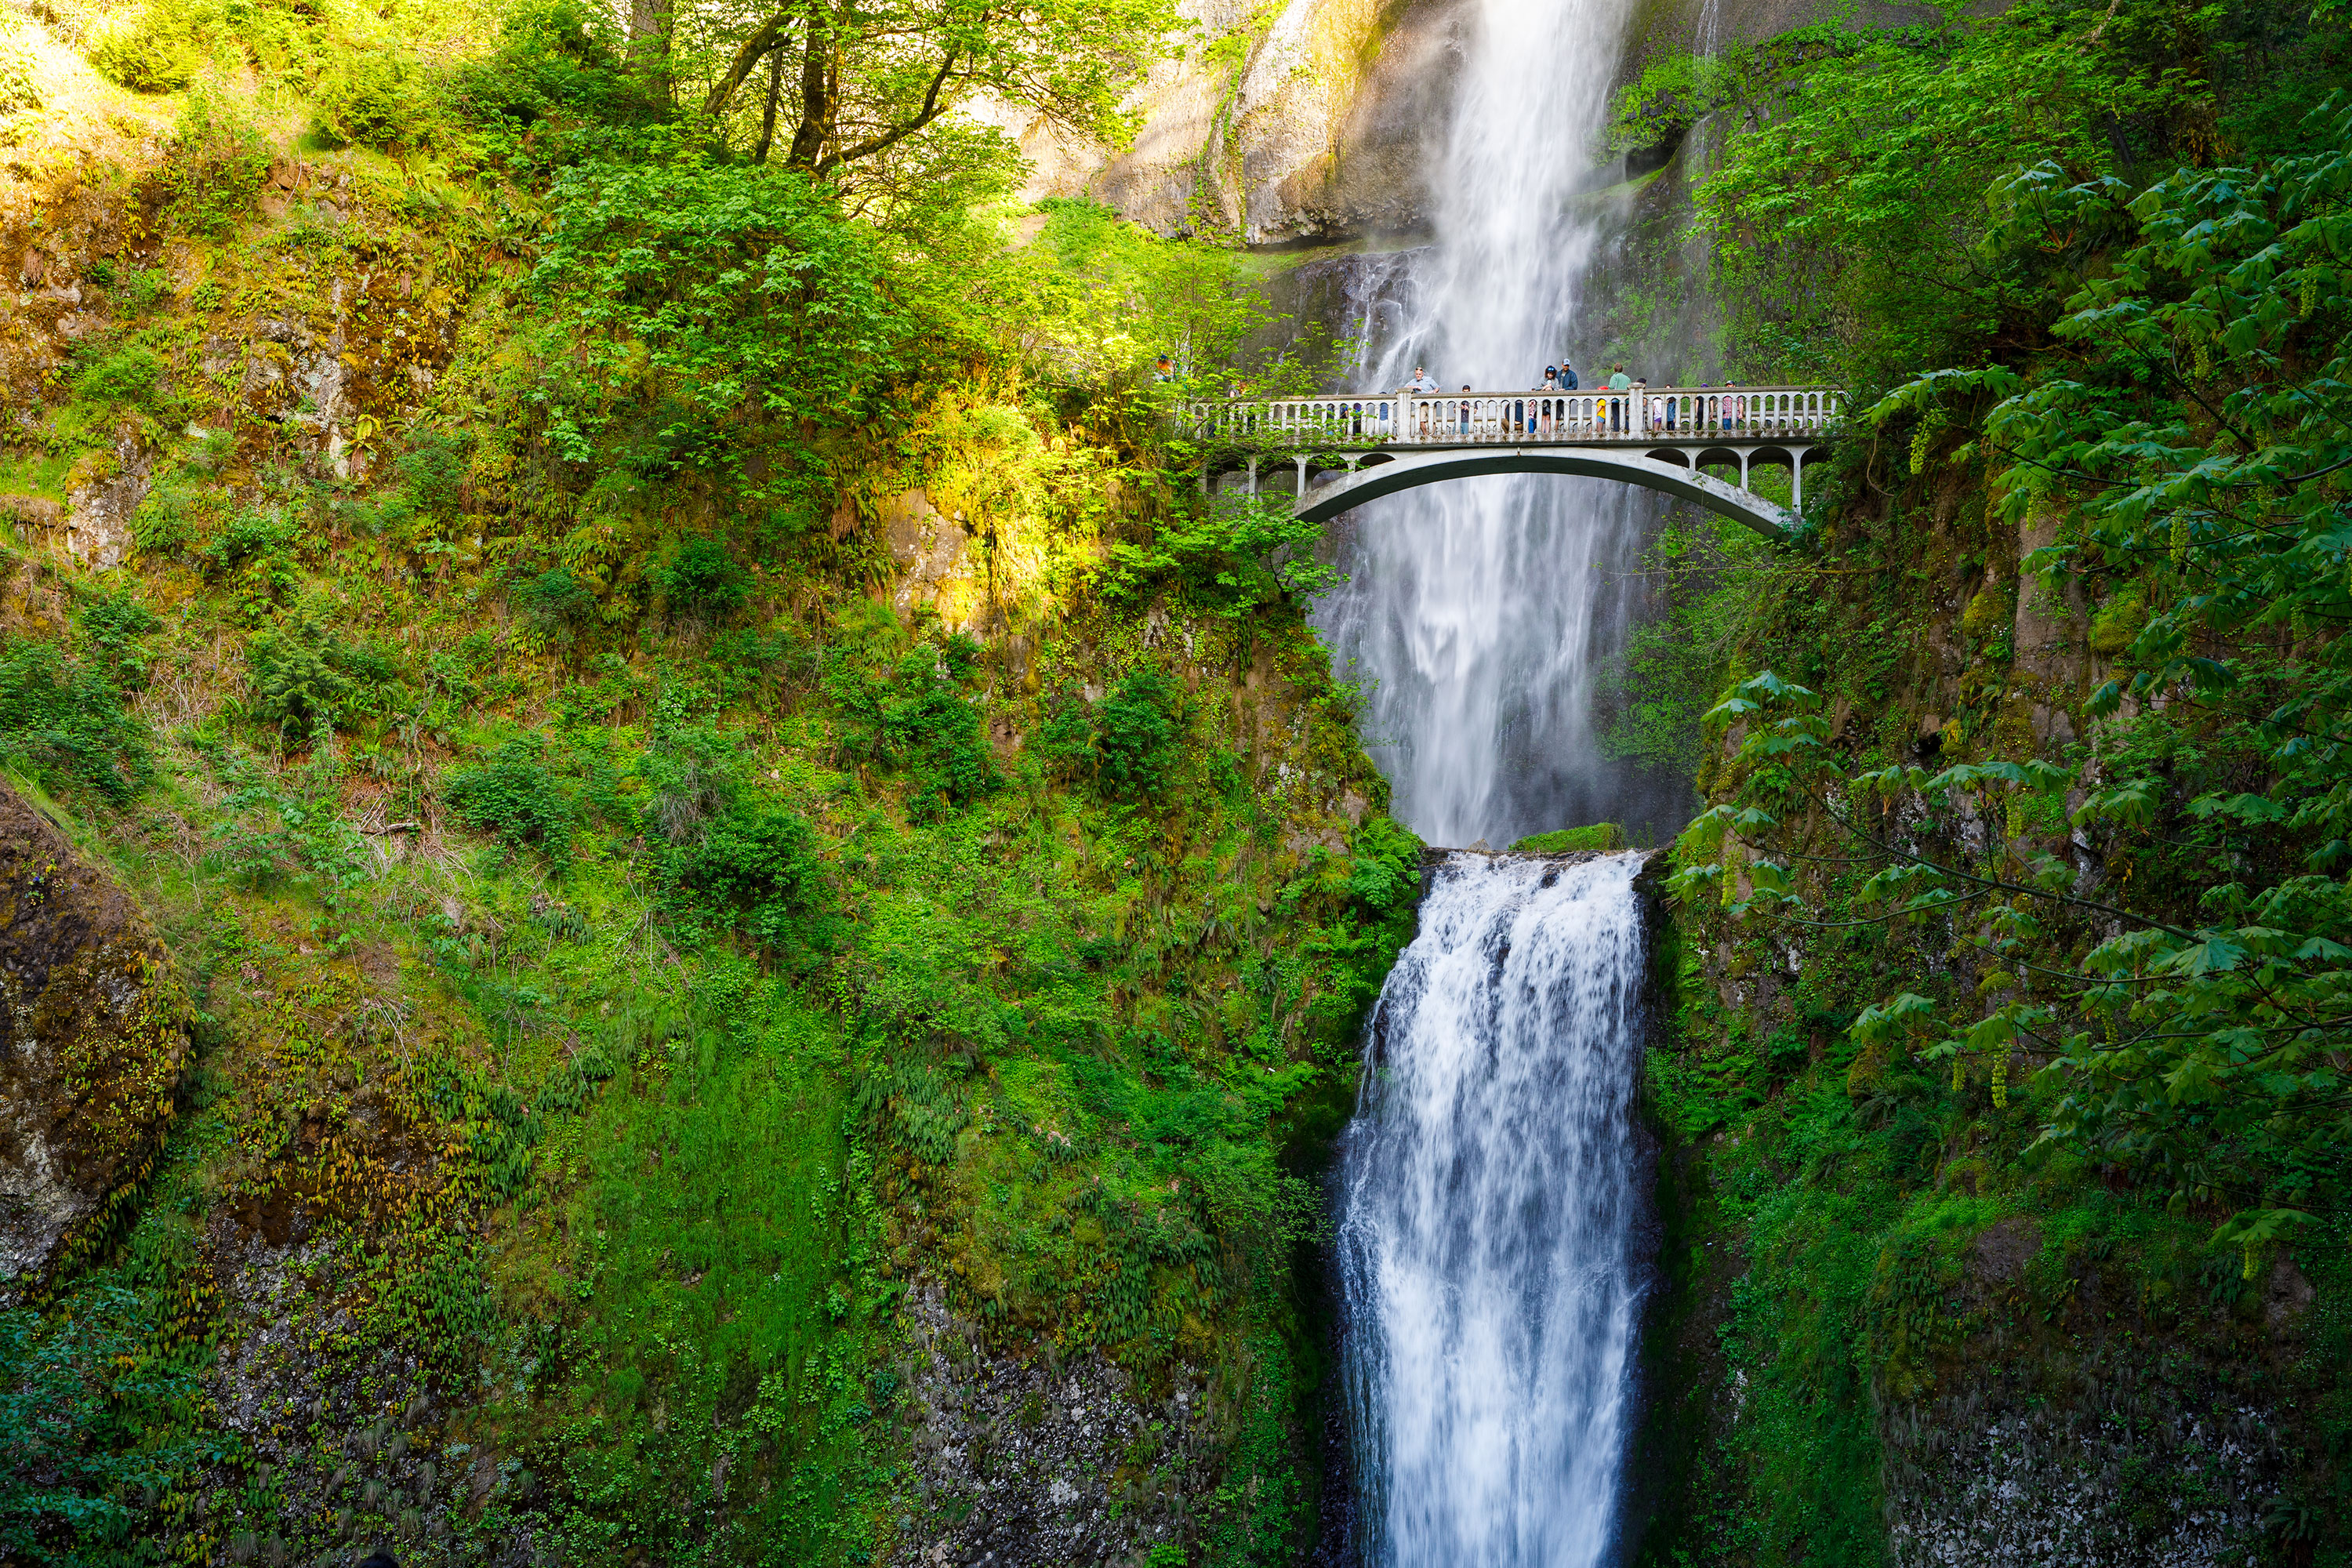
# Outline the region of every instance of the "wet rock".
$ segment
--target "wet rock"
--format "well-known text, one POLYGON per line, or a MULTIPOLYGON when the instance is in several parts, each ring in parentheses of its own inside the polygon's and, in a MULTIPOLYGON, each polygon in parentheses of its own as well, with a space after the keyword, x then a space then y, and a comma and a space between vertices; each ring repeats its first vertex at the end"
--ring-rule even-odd
POLYGON ((110 876, 83 858, 53 823, 14 791, 0 784, 0 1302, 53 1265, 77 1235, 102 1219, 146 1174, 169 1120, 187 1050, 184 999, 163 948, 145 917, 110 876))
POLYGON ((993 1354, 982 1348, 974 1328, 951 1313, 938 1290, 924 1289, 910 1298, 908 1313, 916 1355, 900 1401, 912 1459, 896 1549, 883 1560, 905 1568, 1110 1563, 1140 1560, 1154 1542, 1177 1541, 1219 1479, 1211 1400, 1179 1371, 1164 1399, 1137 1387, 1126 1372, 1094 1353, 1061 1360, 1042 1346, 1025 1354, 993 1354))

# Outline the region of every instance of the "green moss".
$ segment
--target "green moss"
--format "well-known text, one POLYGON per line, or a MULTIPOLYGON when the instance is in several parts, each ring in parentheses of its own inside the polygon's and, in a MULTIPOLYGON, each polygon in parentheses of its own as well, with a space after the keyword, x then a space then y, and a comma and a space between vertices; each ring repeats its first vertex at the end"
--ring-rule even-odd
POLYGON ((1618 851, 1626 848, 1626 835, 1617 824, 1601 823, 1578 827, 1564 828, 1519 839, 1511 846, 1512 851, 1535 854, 1598 853, 1618 851))

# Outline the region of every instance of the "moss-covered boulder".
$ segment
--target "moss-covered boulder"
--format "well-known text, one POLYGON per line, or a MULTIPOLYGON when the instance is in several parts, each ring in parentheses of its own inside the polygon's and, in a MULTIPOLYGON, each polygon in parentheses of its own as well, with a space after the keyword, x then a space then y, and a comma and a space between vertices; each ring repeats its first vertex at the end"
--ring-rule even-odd
POLYGON ((32 804, 0 783, 0 1302, 11 1299, 102 1228, 106 1215, 144 1178, 169 1118, 187 1051, 184 999, 160 940, 142 913, 110 876, 76 852, 63 833, 32 804))

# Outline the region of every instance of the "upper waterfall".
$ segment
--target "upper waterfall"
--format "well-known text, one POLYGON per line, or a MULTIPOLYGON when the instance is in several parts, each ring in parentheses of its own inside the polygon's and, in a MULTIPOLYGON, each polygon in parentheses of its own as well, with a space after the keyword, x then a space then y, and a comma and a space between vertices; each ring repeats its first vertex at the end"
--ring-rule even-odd
MULTIPOLYGON (((1659 823, 1678 816, 1679 800, 1654 808, 1643 780, 1602 756, 1593 716, 1596 677, 1640 606, 1639 544, 1659 504, 1602 481, 1521 477, 1484 478, 1366 505, 1336 546, 1350 582, 1324 603, 1316 617, 1341 674, 1367 682, 1367 739, 1396 786, 1396 810, 1422 837, 1441 843, 1496 842, 1595 817, 1659 823)), ((1589 205, 1570 201, 1587 177, 1630 12, 1623 0, 1570 6, 1540 0, 1477 0, 1465 14, 1465 52, 1447 126, 1433 153, 1436 239, 1383 271, 1381 290, 1362 301, 1365 361, 1348 378, 1357 385, 1402 386, 1419 366, 1445 389, 1533 386, 1566 358, 1590 385, 1607 373, 1579 316, 1579 289, 1608 231, 1589 205)))

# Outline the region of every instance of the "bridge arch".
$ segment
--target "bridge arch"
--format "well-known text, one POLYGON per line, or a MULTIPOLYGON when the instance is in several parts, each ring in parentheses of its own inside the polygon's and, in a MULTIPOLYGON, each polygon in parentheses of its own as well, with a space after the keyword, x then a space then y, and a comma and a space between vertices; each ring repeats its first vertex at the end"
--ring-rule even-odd
MULTIPOLYGON (((1770 540, 1784 541, 1794 532, 1799 521, 1789 510, 1685 466, 1683 455, 1669 448, 1648 454, 1583 448, 1486 447, 1393 455, 1383 453, 1351 471, 1325 475, 1306 487, 1295 511, 1303 521, 1326 521, 1370 500, 1412 489, 1464 478, 1508 473, 1544 473, 1611 479, 1668 494, 1741 524, 1770 540)), ((1752 454, 1748 468, 1779 460, 1796 469, 1812 454, 1801 449, 1752 454)), ((1704 463, 1739 460, 1728 449, 1719 457, 1708 450, 1694 454, 1704 463)))

